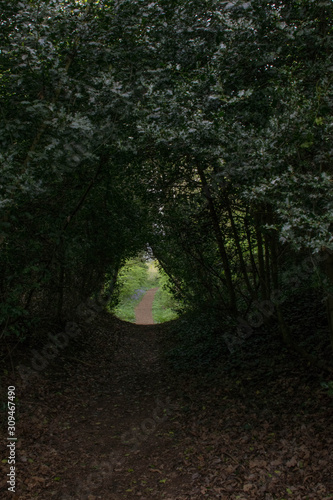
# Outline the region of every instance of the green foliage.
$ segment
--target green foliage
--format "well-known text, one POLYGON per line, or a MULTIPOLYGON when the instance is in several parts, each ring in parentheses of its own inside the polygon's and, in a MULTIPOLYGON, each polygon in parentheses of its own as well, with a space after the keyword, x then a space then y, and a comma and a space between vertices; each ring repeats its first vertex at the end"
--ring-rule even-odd
POLYGON ((2 179, 0 190, 0 294, 2 305, 0 323, 9 332, 19 329, 26 314, 60 319, 62 315, 72 315, 76 306, 102 287, 107 270, 115 271, 126 257, 137 253, 147 240, 145 229, 146 212, 121 166, 124 159, 119 148, 116 154, 115 147, 123 118, 128 112, 128 97, 116 80, 110 65, 109 48, 105 42, 108 30, 112 29, 110 3, 104 1, 99 5, 92 2, 56 1, 49 2, 1 2, 1 27, 0 80, 1 116, 0 130, 1 144, 0 156, 2 179))
MULTIPOLYGON (((1 2, 0 98, 1 102, 0 269, 1 327, 15 334, 28 316, 60 318, 70 315, 80 302, 102 288, 107 274, 115 277, 121 266, 149 243, 168 277, 173 296, 190 310, 206 309, 214 318, 223 317, 230 323, 247 313, 256 301, 269 300, 273 290, 287 285, 286 263, 292 267, 304 253, 318 254, 324 249, 333 249, 332 230, 333 204, 332 185, 332 4, 331 0, 290 2, 260 0, 227 2, 209 1, 118 2, 107 0, 95 2, 23 0, 19 2, 1 2)), ((195 327, 188 351, 199 361, 199 345, 209 358, 214 336, 202 324, 203 339, 195 327)), ((120 274, 120 295, 129 297, 144 285, 144 270, 137 266, 132 283, 120 274)), ((159 292, 156 299, 161 309, 170 305, 170 294, 159 292)))
POLYGON ((135 322, 135 307, 141 300, 146 291, 150 288, 148 269, 148 265, 140 258, 132 258, 127 260, 121 269, 118 275, 117 286, 117 301, 118 303, 112 310, 116 316, 125 321, 135 322))
POLYGON ((148 277, 148 267, 146 262, 144 262, 139 258, 133 258, 128 260, 120 271, 118 277, 118 282, 120 290, 120 298, 126 297, 130 295, 137 289, 141 287, 145 287, 147 285, 148 277))
POLYGON ((176 301, 171 288, 170 279, 162 269, 159 269, 156 278, 156 285, 159 289, 156 293, 154 299, 152 309, 154 323, 162 323, 176 319, 179 315, 180 309, 180 303, 176 301))

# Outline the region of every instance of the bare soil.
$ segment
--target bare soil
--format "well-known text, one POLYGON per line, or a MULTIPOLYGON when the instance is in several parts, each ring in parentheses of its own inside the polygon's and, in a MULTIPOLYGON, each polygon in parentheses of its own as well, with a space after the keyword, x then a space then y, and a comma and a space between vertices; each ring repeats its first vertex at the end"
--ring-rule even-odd
POLYGON ((158 289, 159 288, 154 288, 147 291, 140 302, 135 309, 136 324, 149 325, 153 324, 152 308, 153 300, 154 302, 154 297, 158 289))

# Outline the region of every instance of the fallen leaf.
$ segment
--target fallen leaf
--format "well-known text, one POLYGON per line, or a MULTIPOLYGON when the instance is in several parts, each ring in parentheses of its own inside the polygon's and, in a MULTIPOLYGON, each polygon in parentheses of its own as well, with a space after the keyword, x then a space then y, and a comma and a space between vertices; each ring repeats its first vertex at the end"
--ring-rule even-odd
POLYGON ((292 459, 286 462, 286 465, 289 467, 295 467, 297 464, 297 459, 296 457, 292 457, 292 459))

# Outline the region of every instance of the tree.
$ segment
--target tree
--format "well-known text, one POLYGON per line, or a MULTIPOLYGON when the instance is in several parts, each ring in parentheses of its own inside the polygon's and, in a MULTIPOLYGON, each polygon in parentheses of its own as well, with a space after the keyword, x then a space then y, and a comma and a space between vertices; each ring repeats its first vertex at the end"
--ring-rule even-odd
POLYGON ((15 328, 28 310, 47 312, 51 317, 53 309, 60 320, 65 304, 67 310, 102 286, 106 270, 119 268, 122 260, 138 250, 146 241, 140 214, 142 208, 121 171, 122 149, 114 147, 123 133, 121 129, 128 126, 129 103, 127 94, 116 79, 110 63, 110 43, 105 43, 114 24, 108 25, 111 19, 110 2, 99 5, 94 2, 56 1, 42 2, 25 2, 3 3, 2 15, 1 86, 2 111, 1 132, 1 164, 3 179, 1 190, 1 265, 2 326, 15 328))
MULTIPOLYGON (((121 263, 149 242, 175 286, 197 308, 199 298, 235 328, 258 303, 272 301, 272 292, 285 289, 285 268, 307 252, 316 255, 332 250, 332 212, 330 146, 332 99, 330 82, 332 3, 324 0, 318 5, 310 0, 293 2, 253 0, 249 2, 149 1, 118 2, 110 0, 84 2, 52 0, 5 4, 2 13, 1 92, 2 102, 2 163, 0 265, 3 271, 2 288, 4 324, 34 304, 56 301, 59 319, 73 290, 79 288, 86 297, 102 284, 107 269, 115 276, 121 263)), ((279 304, 275 309, 284 339, 292 345, 279 304)), ((330 258, 325 259, 331 276, 330 258)))

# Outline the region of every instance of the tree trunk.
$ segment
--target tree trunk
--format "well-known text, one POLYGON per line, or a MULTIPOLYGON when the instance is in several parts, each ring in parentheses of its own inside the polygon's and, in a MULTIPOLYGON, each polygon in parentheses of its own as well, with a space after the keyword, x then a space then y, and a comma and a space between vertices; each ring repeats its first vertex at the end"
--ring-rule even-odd
POLYGON ((224 237, 221 231, 219 220, 214 204, 212 196, 203 170, 198 164, 197 167, 198 172, 202 185, 202 190, 203 194, 207 200, 209 210, 213 226, 213 229, 218 247, 224 270, 229 298, 229 302, 228 307, 230 312, 232 316, 237 317, 237 306, 236 297, 228 256, 225 248, 224 241, 224 237))
POLYGON ((58 285, 58 289, 57 310, 56 314, 57 318, 57 321, 60 322, 62 318, 63 307, 64 289, 64 281, 65 275, 64 262, 65 258, 64 251, 64 245, 63 238, 61 238, 59 246, 59 264, 58 285))
POLYGON ((251 237, 251 233, 248 222, 246 217, 245 216, 244 224, 247 237, 248 246, 250 254, 250 258, 252 271, 253 281, 255 289, 257 290, 257 279, 259 275, 253 251, 253 247, 251 237))
POLYGON ((228 198, 226 199, 228 214, 233 232, 234 236, 234 239, 238 254, 240 267, 244 280, 249 292, 250 297, 254 299, 258 299, 257 298, 256 290, 251 285, 246 266, 243 255, 243 252, 241 247, 240 240, 236 225, 234 219, 231 207, 228 198))
POLYGON ((264 250, 264 245, 261 231, 261 227, 262 223, 260 214, 256 213, 254 217, 255 219, 255 226, 257 242, 258 258, 259 279, 261 290, 263 300, 268 300, 268 291, 266 287, 265 271, 264 250))
MULTIPOLYGON (((327 312, 330 335, 331 346, 333 350, 333 294, 329 293, 326 304, 327 306, 327 312)), ((330 283, 333 287, 333 252, 325 250, 324 256, 325 256, 324 262, 324 266, 326 274, 330 281, 330 283)))
POLYGON ((120 267, 121 266, 117 265, 114 270, 112 274, 111 280, 109 281, 108 288, 106 294, 105 301, 109 301, 113 298, 112 297, 115 287, 118 277, 118 275, 120 267))

